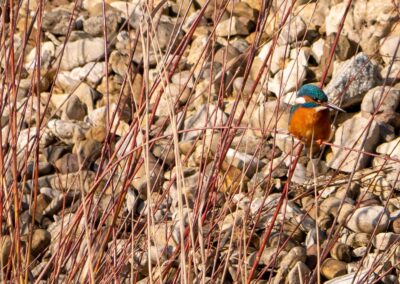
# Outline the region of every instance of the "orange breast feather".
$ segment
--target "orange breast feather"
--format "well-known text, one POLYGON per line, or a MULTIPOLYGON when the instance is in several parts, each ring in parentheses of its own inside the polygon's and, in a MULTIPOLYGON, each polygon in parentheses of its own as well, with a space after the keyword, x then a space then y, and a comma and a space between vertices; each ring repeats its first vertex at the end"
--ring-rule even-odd
POLYGON ((303 141, 307 144, 311 144, 312 138, 315 141, 320 140, 325 141, 329 139, 331 131, 331 127, 329 111, 328 109, 317 112, 312 108, 306 108, 300 106, 292 115, 289 127, 289 131, 297 138, 303 141))

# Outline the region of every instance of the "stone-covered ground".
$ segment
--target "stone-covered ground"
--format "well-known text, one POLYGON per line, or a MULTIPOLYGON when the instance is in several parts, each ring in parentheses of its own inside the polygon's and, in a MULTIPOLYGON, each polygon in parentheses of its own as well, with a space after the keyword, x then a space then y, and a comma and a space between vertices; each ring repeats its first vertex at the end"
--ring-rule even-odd
POLYGON ((320 0, 316 1, 262 0, 156 0, 148 1, 52 0, 1 1, 0 47, 1 141, 1 280, 10 282, 57 283, 328 283, 399 283, 400 241, 400 46, 399 2, 389 0, 320 0), (319 152, 303 149, 293 172, 298 144, 288 133, 289 110, 300 85, 320 83, 331 101, 346 109, 346 113, 332 113, 334 135, 319 152))

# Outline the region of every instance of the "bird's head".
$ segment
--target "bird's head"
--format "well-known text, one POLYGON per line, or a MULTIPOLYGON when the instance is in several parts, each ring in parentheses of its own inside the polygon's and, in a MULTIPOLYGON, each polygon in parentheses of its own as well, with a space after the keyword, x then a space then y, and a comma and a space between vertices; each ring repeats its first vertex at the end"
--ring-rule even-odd
POLYGON ((318 87, 314 85, 305 85, 300 88, 300 89, 297 94, 295 101, 296 106, 297 105, 306 105, 309 107, 314 107, 319 109, 317 110, 322 110, 328 108, 339 111, 344 112, 346 112, 344 110, 337 106, 329 102, 328 99, 327 95, 318 87))

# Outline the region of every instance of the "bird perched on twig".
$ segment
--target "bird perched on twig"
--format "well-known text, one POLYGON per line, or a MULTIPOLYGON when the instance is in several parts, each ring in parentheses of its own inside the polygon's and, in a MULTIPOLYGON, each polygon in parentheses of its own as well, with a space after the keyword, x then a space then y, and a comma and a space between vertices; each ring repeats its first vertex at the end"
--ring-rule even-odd
POLYGON ((289 126, 289 132, 294 136, 305 143, 306 146, 315 145, 320 146, 325 141, 329 140, 331 136, 331 122, 329 109, 345 112, 343 109, 333 104, 328 102, 328 97, 319 87, 312 85, 304 85, 299 90, 296 97, 295 102, 290 111, 289 126))

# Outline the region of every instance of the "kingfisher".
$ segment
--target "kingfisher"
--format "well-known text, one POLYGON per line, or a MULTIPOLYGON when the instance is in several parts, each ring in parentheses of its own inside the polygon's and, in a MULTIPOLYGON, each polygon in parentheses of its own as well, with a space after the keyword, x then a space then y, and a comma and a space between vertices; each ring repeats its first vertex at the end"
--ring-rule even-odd
POLYGON ((331 109, 342 112, 346 112, 343 109, 329 102, 326 94, 318 87, 314 85, 305 85, 300 88, 297 94, 294 105, 291 107, 289 121, 289 132, 294 136, 305 143, 306 146, 310 146, 311 144, 319 146, 325 141, 329 140, 331 136, 331 122, 329 109, 331 109))

